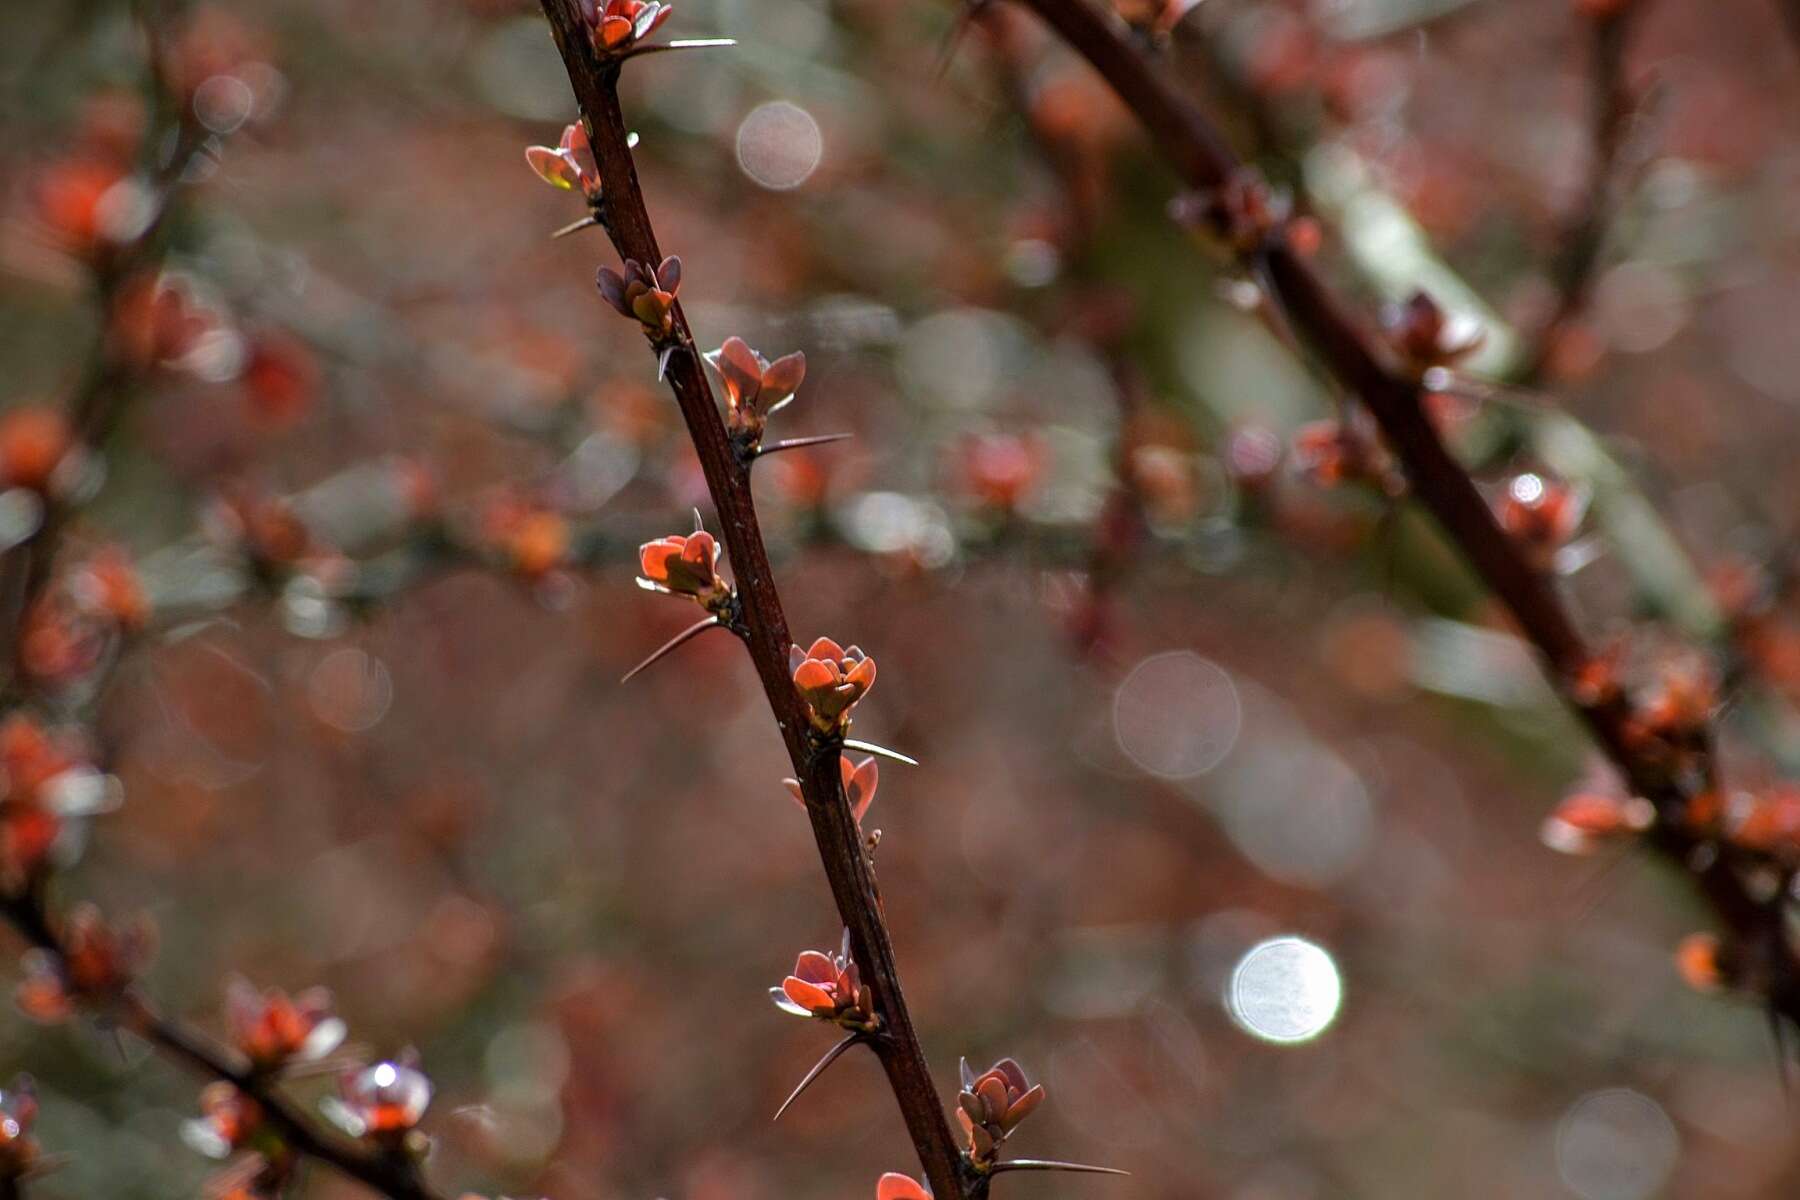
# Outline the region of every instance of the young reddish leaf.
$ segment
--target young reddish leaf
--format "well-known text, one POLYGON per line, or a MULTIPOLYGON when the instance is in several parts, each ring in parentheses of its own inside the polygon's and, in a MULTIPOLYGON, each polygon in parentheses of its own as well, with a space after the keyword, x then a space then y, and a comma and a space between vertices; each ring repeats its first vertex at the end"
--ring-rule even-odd
POLYGON ((909 1175, 901 1175, 895 1171, 889 1171, 875 1186, 875 1200, 931 1200, 931 1195, 920 1182, 909 1175))
POLYGON ((1605 842, 1641 833, 1653 823, 1656 811, 1649 802, 1640 798, 1627 798, 1601 793, 1575 793, 1565 798, 1553 813, 1545 819, 1540 829, 1541 840, 1552 849, 1569 854, 1589 854, 1605 842))
POLYGON ((541 146, 530 146, 525 150, 527 161, 533 171, 547 183, 564 190, 573 190, 577 184, 576 173, 560 151, 541 146))
POLYGON ((717 564, 722 550, 714 537, 701 529, 690 535, 670 535, 640 546, 641 585, 651 589, 692 598, 711 611, 718 612, 730 598, 730 588, 717 574, 717 564))
POLYGON ((323 988, 312 988, 290 999, 287 993, 275 987, 261 993, 242 977, 233 977, 227 982, 226 1015, 233 1044, 260 1070, 269 1070, 294 1062, 315 1061, 332 1052, 342 1043, 346 1030, 344 1022, 331 1015, 331 994, 323 988))
POLYGON ((16 1181, 31 1173, 38 1165, 39 1149, 32 1132, 38 1109, 34 1084, 29 1075, 19 1074, 0 1094, 0 1180, 16 1181))
POLYGON ((1683 980, 1696 991, 1713 992, 1720 990, 1725 984, 1725 973, 1721 964, 1721 943, 1715 935, 1697 932, 1686 937, 1680 943, 1675 954, 1677 970, 1683 980))
POLYGON ((623 315, 632 316, 631 311, 625 301, 625 281, 619 273, 603 265, 598 268, 596 279, 598 289, 604 301, 623 315))
POLYGON ((847 759, 840 758, 844 779, 844 788, 855 819, 860 823, 873 801, 879 780, 879 768, 876 760, 871 757, 854 768, 847 759))
POLYGON ((379 1063, 361 1070, 348 1072, 340 1077, 340 1094, 343 1114, 348 1117, 351 1131, 360 1136, 379 1138, 395 1138, 408 1132, 418 1124, 431 1100, 433 1088, 428 1078, 418 1070, 412 1055, 408 1053, 396 1059, 379 1063))
POLYGON ((601 21, 599 28, 601 42, 606 48, 615 49, 621 46, 634 35, 634 28, 632 22, 623 18, 608 16, 601 21))
POLYGON ((733 336, 727 338, 716 353, 719 369, 729 390, 742 403, 753 403, 761 387, 762 371, 758 356, 743 339, 733 336))
POLYGON ((878 1182, 876 1200, 931 1200, 931 1194, 923 1185, 906 1175, 891 1172, 883 1175, 878 1182))
POLYGON ((842 736, 849 724, 849 711, 865 695, 875 679, 874 663, 856 645, 844 650, 827 637, 816 639, 809 651, 790 650, 794 682, 811 710, 813 726, 820 732, 842 736))
POLYGON ((774 405, 782 404, 795 393, 804 381, 806 370, 806 361, 804 353, 796 351, 777 359, 762 371, 761 386, 764 391, 778 397, 774 405))
POLYGON ((813 984, 830 983, 836 980, 838 972, 831 957, 819 951, 805 951, 798 957, 794 976, 813 984))
POLYGON ((1031 1087, 1007 1109, 1003 1122, 1004 1126, 1009 1132, 1031 1114, 1041 1103, 1045 1096, 1045 1091, 1041 1084, 1031 1087))
POLYGON ((837 675, 823 662, 813 659, 808 659, 794 672, 794 682, 803 691, 831 687, 837 682, 837 675))
POLYGON ((833 996, 814 983, 795 977, 790 977, 781 985, 787 997, 799 1007, 813 1014, 832 1011, 836 1006, 833 996))
POLYGON ((872 1030, 877 1023, 867 988, 861 984, 858 968, 851 958, 847 938, 836 956, 817 951, 804 951, 797 959, 794 972, 787 977, 779 988, 771 989, 771 996, 778 1007, 793 1014, 832 1021, 848 1029, 865 1032, 872 1030))
POLYGON ((73 432, 60 410, 42 405, 22 405, 6 412, 0 419, 0 485, 24 488, 39 492, 48 491, 58 468, 74 448, 73 432))

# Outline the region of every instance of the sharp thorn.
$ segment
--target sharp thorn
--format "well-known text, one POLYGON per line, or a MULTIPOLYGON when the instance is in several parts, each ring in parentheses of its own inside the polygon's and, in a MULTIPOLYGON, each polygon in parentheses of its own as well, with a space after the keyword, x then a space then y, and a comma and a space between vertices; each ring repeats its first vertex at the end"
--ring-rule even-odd
POLYGON ((624 675, 620 681, 621 685, 626 683, 689 641, 710 628, 723 627, 716 616, 710 616, 679 633, 624 675))
POLYGON ((658 361, 658 382, 662 382, 666 376, 668 366, 676 351, 677 347, 671 345, 660 353, 658 361))
POLYGON ((838 433, 782 440, 772 445, 758 447, 755 457, 811 446, 831 443, 849 439, 856 436, 852 433, 838 433))
POLYGON ((1055 1171, 1116 1176, 1129 1176, 1130 1172, 1113 1168, 1050 1160, 1018 1159, 999 1162, 991 1168, 991 1175, 1011 1171, 1055 1171))
POLYGON ((842 744, 845 749, 855 749, 886 758, 911 766, 920 766, 918 760, 888 748, 873 743, 852 739, 845 739, 842 744))
POLYGON ((586 228, 601 225, 600 220, 592 214, 588 215, 553 232, 550 236, 552 240, 564 238, 586 228))
POLYGON ((851 1033, 831 1048, 807 1073, 782 1104, 772 1119, 777 1121, 810 1085, 839 1057, 852 1046, 863 1039, 862 1033, 851 1033))
POLYGON ((734 38, 702 38, 698 39, 681 39, 663 43, 656 43, 635 48, 620 57, 626 59, 643 55, 682 50, 731 47, 738 44, 734 38))

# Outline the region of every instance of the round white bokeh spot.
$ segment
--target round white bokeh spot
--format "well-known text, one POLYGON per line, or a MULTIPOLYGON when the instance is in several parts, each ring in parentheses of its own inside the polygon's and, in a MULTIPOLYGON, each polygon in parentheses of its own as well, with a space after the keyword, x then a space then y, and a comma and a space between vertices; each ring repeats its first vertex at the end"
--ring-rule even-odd
POLYGON ((315 716, 330 727, 344 733, 364 733, 374 728, 388 712, 394 697, 393 681, 386 664, 358 648, 344 647, 329 652, 313 669, 308 680, 308 697, 315 716))
POLYGON ((1335 1019, 1342 1001, 1342 983, 1337 965, 1329 953, 1319 946, 1300 937, 1282 936, 1260 942, 1248 950, 1233 969, 1226 990, 1226 1007, 1235 1024, 1258 1039, 1279 1044, 1294 1044, 1309 1041, 1323 1032, 1335 1019))
POLYGON ((1672 1121, 1656 1101, 1629 1088, 1607 1088, 1588 1093, 1571 1106, 1557 1127, 1555 1146, 1556 1169, 1566 1186, 1584 1200, 1645 1200, 1661 1192, 1679 1156, 1679 1135, 1672 1121))
POLYGON ((223 135, 235 131, 250 117, 255 107, 255 94, 247 83, 233 74, 213 75, 200 84, 193 93, 193 108, 195 116, 208 131, 223 135))
POLYGON ((1113 714, 1115 737, 1122 752, 1143 771, 1167 779, 1188 779, 1213 770, 1233 748, 1242 726, 1242 710, 1236 687, 1228 673, 1216 664, 1190 651, 1174 651, 1154 655, 1141 661, 1119 685, 1114 697, 1113 714))
POLYGON ((823 158, 823 139, 819 125, 810 113, 789 101, 772 101, 758 106, 745 116, 736 133, 736 152, 740 168, 756 183, 769 190, 784 191, 799 187, 814 173, 823 158))

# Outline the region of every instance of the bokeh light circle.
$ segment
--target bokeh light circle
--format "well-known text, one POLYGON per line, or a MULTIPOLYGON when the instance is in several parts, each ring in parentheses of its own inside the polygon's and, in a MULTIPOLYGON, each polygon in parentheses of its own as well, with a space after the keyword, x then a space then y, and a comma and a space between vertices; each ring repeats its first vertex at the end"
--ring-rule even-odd
POLYGON ((1362 863, 1374 838, 1377 817, 1365 783, 1342 757, 1305 736, 1249 740, 1208 788, 1217 799, 1220 823, 1238 850, 1268 876, 1285 883, 1322 889, 1344 879, 1362 863))
POLYGON ((235 131, 250 117, 255 107, 255 95, 247 83, 234 75, 221 74, 212 76, 204 81, 195 89, 192 100, 195 117, 210 132, 222 135, 235 131))
POLYGON ((1670 1118, 1655 1100, 1631 1089, 1618 1087, 1589 1092, 1570 1107, 1557 1128, 1555 1151, 1557 1170, 1565 1185, 1584 1200, 1642 1200, 1660 1194, 1679 1157, 1679 1134, 1670 1118))
POLYGON ((1184 779, 1203 774, 1218 766, 1235 744, 1242 725, 1241 704, 1232 678, 1218 665, 1190 651, 1174 651, 1151 656, 1140 662, 1118 686, 1113 707, 1114 735, 1122 752, 1142 770, 1167 779, 1184 779))
POLYGON ((359 649, 347 647, 331 651, 315 666, 308 679, 308 696, 314 715, 331 727, 345 733, 364 733, 379 723, 389 710, 394 697, 392 678, 384 662, 359 649))
POLYGON ((1314 1039, 1333 1023, 1342 1002, 1342 983, 1337 965, 1329 953, 1316 944, 1296 936, 1281 936, 1260 942, 1248 950, 1233 969, 1226 990, 1226 1007, 1233 1020, 1246 1032, 1259 1039, 1278 1044, 1296 1044, 1314 1039))
POLYGON ((770 190, 783 191, 799 187, 814 173, 823 158, 823 138, 818 122, 807 111, 788 101, 772 101, 754 108, 739 125, 736 136, 736 152, 740 168, 759 185, 770 190))

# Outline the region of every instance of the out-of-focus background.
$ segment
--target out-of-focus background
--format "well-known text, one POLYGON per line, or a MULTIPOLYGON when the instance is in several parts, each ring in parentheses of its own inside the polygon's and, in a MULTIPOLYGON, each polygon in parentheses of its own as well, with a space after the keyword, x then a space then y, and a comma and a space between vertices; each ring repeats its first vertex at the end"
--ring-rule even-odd
MULTIPOLYGON (((1538 841, 1545 811, 1593 771, 1584 742, 1458 561, 1417 513, 1357 489, 1320 489, 1278 459, 1283 440, 1334 400, 1167 211, 1175 187, 1101 83, 1018 12, 955 33, 951 4, 808 0, 681 0, 662 36, 739 39, 633 63, 625 87, 646 192, 702 344, 739 333, 768 355, 805 350, 810 371, 777 432, 857 437, 759 465, 758 496, 795 635, 859 642, 881 665, 855 732, 923 760, 882 769, 877 864, 915 1018, 946 1093, 958 1064, 1014 1055, 1050 1094, 1013 1151, 1127 1167, 1131 1179, 1015 1176, 1007 1196, 1268 1200, 1412 1196, 1767 1197, 1800 1187, 1800 1140, 1763 1015, 1683 986, 1670 950, 1705 918, 1682 880, 1634 854, 1562 858, 1538 841)), ((547 237, 583 210, 525 168, 524 146, 555 143, 574 106, 536 6, 507 0, 144 5, 209 102, 163 260, 207 318, 203 343, 138 385, 78 540, 129 545, 159 612, 101 689, 71 698, 124 802, 91 825, 57 892, 155 916, 164 942, 148 983, 169 1008, 214 1027, 227 974, 292 988, 325 983, 368 1053, 416 1046, 434 1083, 432 1176, 446 1188, 583 1200, 838 1200, 916 1163, 873 1060, 848 1057, 777 1125, 768 1118, 830 1034, 774 1010, 765 990, 839 931, 756 679, 730 639, 702 639, 624 688, 618 677, 694 614, 635 585, 637 543, 688 528, 705 489, 641 337, 593 294, 602 236, 547 237), (258 584, 219 545, 219 495, 291 497, 319 543, 357 561, 350 603, 308 572, 258 584), (556 513, 569 533, 550 570, 413 559, 391 526, 398 492, 475 541, 508 536, 507 503, 556 513)), ((1721 645, 1726 627, 1708 576, 1780 549, 1795 532, 1800 62, 1774 4, 1643 0, 1623 61, 1635 105, 1583 316, 1530 368, 1569 223, 1591 201, 1591 16, 1569 0, 1204 0, 1144 41, 1327 230, 1319 261, 1374 308, 1419 283, 1487 328, 1461 448, 1491 487, 1516 470, 1555 472, 1592 499, 1559 585, 1594 635, 1721 645)), ((45 180, 156 128, 141 9, 88 0, 11 8, 0 41, 0 400, 57 404, 90 366, 96 319, 83 269, 46 226, 45 180)), ((0 1061, 38 1077, 45 1150, 67 1160, 34 1197, 195 1195, 214 1166, 181 1141, 194 1081, 105 1032, 3 1016, 0 1061)), ((1759 651, 1773 683, 1736 706, 1727 762, 1744 779, 1770 779, 1793 754, 1794 633, 1780 613, 1759 651)), ((356 1194, 315 1169, 306 1196, 356 1194)))

